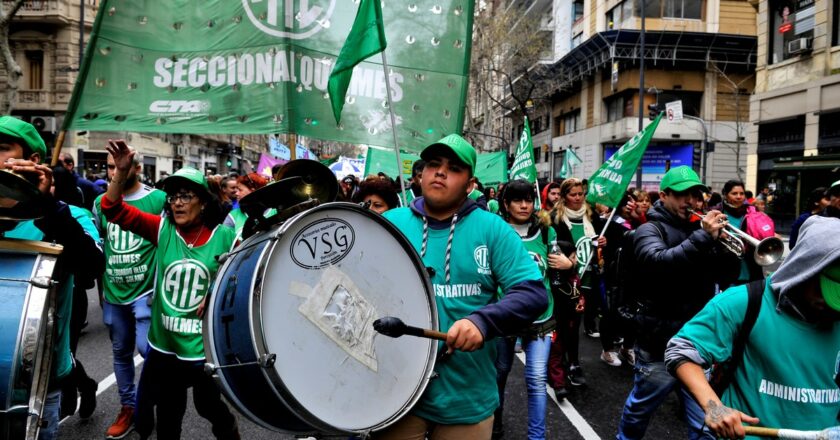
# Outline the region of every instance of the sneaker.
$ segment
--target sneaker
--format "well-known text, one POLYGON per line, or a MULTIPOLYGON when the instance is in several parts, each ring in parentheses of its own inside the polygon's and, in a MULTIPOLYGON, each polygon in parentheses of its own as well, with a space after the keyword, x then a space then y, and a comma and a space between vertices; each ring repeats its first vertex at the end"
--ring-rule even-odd
POLYGON ((622 348, 619 353, 619 358, 623 360, 627 364, 631 366, 635 365, 635 353, 633 349, 628 349, 622 348))
POLYGON ((600 333, 599 332, 595 330, 591 330, 587 329, 586 331, 585 329, 585 334, 589 337, 594 338, 598 338, 600 337, 600 333))
POLYGON ((573 365, 569 367, 569 372, 567 378, 569 382, 572 386, 582 386, 586 385, 586 380, 584 376, 582 369, 579 365, 573 365))
POLYGON ((610 351, 602 351, 600 358, 602 361, 608 365, 615 367, 621 366, 622 362, 618 358, 617 353, 610 351))
POLYGON ((79 417, 82 419, 87 419, 94 413, 96 406, 96 392, 98 388, 97 382, 87 376, 79 386, 80 403, 79 408, 79 417))
POLYGON ((556 387, 558 388, 554 388, 555 395, 558 402, 561 401, 565 400, 569 394, 569 391, 564 387, 556 387))
POLYGON ((129 406, 122 406, 121 410, 113 424, 108 429, 106 433, 106 439, 121 439, 125 437, 133 430, 133 422, 134 408, 129 406))

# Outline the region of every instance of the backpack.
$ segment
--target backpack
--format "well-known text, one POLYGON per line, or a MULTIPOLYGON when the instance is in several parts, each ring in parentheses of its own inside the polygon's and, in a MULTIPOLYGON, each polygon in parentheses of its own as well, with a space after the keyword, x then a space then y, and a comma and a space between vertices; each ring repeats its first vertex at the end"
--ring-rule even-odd
POLYGON ((766 238, 775 236, 775 226, 772 219, 764 213, 759 211, 755 207, 749 206, 744 221, 746 224, 745 232, 751 236, 760 240, 766 238))
MULTIPOLYGON (((641 292, 644 284, 640 277, 637 265, 637 259, 635 253, 635 229, 624 232, 614 257, 606 270, 608 284, 607 293, 607 310, 625 324, 633 326, 639 313, 644 307, 641 292)), ((663 239, 666 239, 662 228, 655 222, 651 221, 663 239)))
POLYGON ((735 373, 742 363, 747 341, 756 322, 760 311, 765 285, 764 278, 747 283, 748 304, 741 327, 733 340, 733 347, 729 362, 721 364, 715 364, 711 376, 710 383, 713 389, 719 397, 722 397, 723 393, 731 383, 735 373))

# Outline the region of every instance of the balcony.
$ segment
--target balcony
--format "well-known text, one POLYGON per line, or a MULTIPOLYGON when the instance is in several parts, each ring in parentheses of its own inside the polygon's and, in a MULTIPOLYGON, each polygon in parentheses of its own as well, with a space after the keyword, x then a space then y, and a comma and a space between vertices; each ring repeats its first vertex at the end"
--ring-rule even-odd
MULTIPOLYGON (((71 3, 71 0, 26 0, 21 8, 15 16, 15 21, 32 22, 36 22, 54 24, 67 24, 78 18, 79 10, 78 3, 71 3)), ((98 0, 83 0, 85 3, 85 19, 88 24, 92 25, 98 6, 98 0)), ((14 2, 11 0, 2 0, 6 9, 10 9, 14 2)))
POLYGON ((14 107, 15 110, 49 110, 51 106, 51 100, 50 98, 51 92, 46 90, 18 90, 17 97, 14 107))

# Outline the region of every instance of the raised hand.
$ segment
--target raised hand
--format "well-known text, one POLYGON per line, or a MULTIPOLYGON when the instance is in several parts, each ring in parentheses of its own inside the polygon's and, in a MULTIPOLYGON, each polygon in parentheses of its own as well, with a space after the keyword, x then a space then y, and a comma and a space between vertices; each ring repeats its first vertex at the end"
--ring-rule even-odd
POLYGON ((106 149, 108 152, 114 159, 117 171, 123 171, 127 174, 131 167, 132 169, 135 152, 130 149, 123 139, 114 140, 109 140, 106 149))

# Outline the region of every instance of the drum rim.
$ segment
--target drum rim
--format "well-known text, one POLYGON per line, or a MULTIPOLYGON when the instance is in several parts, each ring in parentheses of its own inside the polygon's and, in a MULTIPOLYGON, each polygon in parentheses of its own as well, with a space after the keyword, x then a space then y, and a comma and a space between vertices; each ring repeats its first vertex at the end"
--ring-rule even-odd
MULTIPOLYGON (((380 430, 394 423, 406 414, 404 410, 417 404, 427 387, 433 373, 437 350, 431 349, 428 354, 424 376, 418 382, 414 395, 397 414, 377 425, 364 430, 349 431, 329 424, 308 411, 292 394, 274 368, 262 369, 262 373, 273 387, 275 392, 288 408, 302 420, 314 428, 325 432, 358 433, 380 430)), ((301 216, 318 211, 333 209, 354 211, 368 216, 391 233, 407 253, 411 256, 418 273, 422 278, 430 305, 430 317, 432 330, 437 330, 439 321, 433 286, 429 277, 425 276, 426 268, 422 259, 406 236, 384 217, 358 204, 343 202, 331 202, 314 207, 295 216, 286 221, 276 235, 279 237, 301 216)), ((266 251, 258 263, 251 296, 250 315, 252 339, 258 357, 268 354, 267 343, 261 330, 263 329, 261 311, 263 286, 256 287, 256 279, 264 280, 268 259, 265 255, 271 255, 280 240, 275 240, 266 251)))

